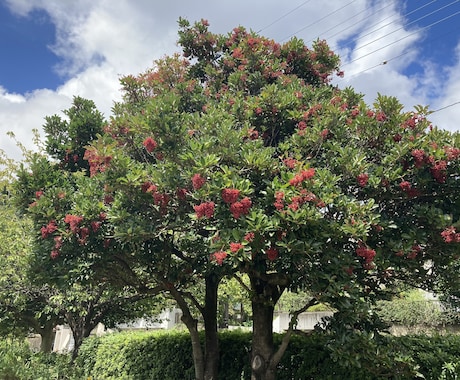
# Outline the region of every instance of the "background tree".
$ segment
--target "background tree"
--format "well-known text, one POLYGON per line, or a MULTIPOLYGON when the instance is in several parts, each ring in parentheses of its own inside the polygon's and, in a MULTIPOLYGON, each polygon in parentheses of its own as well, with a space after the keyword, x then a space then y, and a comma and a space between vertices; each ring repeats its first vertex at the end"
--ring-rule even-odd
POLYGON ((132 275, 112 259, 96 262, 91 260, 100 250, 109 245, 105 223, 104 204, 100 202, 92 203, 91 195, 104 193, 97 183, 90 180, 88 160, 82 160, 85 147, 78 144, 86 144, 95 139, 102 130, 103 121, 93 102, 76 97, 71 108, 63 112, 70 118, 63 121, 58 115, 45 119, 46 138, 45 149, 55 157, 50 159, 42 152, 26 154, 27 160, 17 171, 18 178, 14 185, 15 202, 30 218, 33 228, 26 241, 30 243, 32 252, 29 258, 29 275, 33 286, 49 291, 40 298, 35 294, 30 295, 35 303, 42 300, 40 314, 56 324, 56 320, 65 321, 71 328, 75 342, 74 359, 82 342, 100 322, 111 328, 118 322, 127 322, 139 317, 151 316, 157 309, 151 295, 157 291, 153 289, 141 293, 128 279, 132 275), (63 251, 69 258, 63 262, 56 260, 63 251), (69 160, 69 151, 79 155, 79 159, 69 160), (111 282, 107 278, 107 273, 111 273, 111 282))

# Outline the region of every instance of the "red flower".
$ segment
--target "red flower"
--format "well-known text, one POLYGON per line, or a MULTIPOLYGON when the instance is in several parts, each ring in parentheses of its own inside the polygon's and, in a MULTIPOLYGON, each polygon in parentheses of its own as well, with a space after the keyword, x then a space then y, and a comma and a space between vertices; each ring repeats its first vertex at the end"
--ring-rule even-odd
POLYGON ((266 252, 267 257, 270 261, 274 261, 278 256, 278 250, 276 248, 272 247, 270 247, 266 252))
POLYGON ((249 209, 251 208, 252 204, 251 200, 247 197, 246 197, 241 200, 242 201, 232 203, 230 206, 230 211, 235 219, 238 219, 241 215, 245 215, 249 213, 249 209))
POLYGON ((423 166, 425 159, 425 152, 421 149, 416 149, 412 150, 411 154, 414 159, 415 166, 419 169, 422 165, 423 166))
POLYGON ((238 200, 240 192, 238 189, 231 188, 227 188, 222 190, 222 198, 224 202, 230 204, 235 202, 238 200))
POLYGON ((211 261, 215 261, 218 265, 222 265, 222 264, 224 260, 227 256, 227 253, 223 251, 219 251, 212 254, 211 255, 211 261))
POLYGON ((359 186, 364 187, 366 186, 368 182, 369 176, 367 173, 362 173, 357 176, 357 181, 359 185, 359 186))
POLYGON ((365 262, 365 264, 370 264, 373 260, 376 254, 375 250, 369 248, 362 243, 356 248, 356 254, 360 257, 364 258, 365 262))
POLYGON ((230 245, 230 251, 233 253, 235 253, 244 248, 244 246, 240 243, 235 243, 231 242, 230 245))
POLYGON ((153 193, 157 191, 157 186, 150 182, 151 181, 145 181, 141 186, 141 188, 142 192, 147 193, 153 193))
POLYGON ((254 232, 249 232, 244 236, 244 240, 246 240, 248 242, 252 242, 254 240, 255 236, 254 232))
POLYGON ((43 239, 45 239, 54 232, 58 229, 58 228, 55 221, 53 220, 51 220, 48 224, 48 225, 42 227, 41 230, 41 234, 43 239))
POLYGON ((378 112, 375 117, 376 117, 376 120, 380 122, 384 122, 387 118, 384 112, 378 112))
POLYGON ((68 213, 65 217, 64 222, 69 224, 70 228, 70 229, 73 233, 77 233, 79 230, 79 224, 83 221, 83 217, 69 214, 68 213))
POLYGON ((287 167, 291 169, 295 168, 295 167, 298 162, 296 159, 292 158, 289 157, 289 158, 284 159, 283 162, 287 167))
POLYGON ((194 206, 194 210, 195 210, 197 218, 199 219, 203 217, 209 218, 213 217, 214 213, 214 209, 215 205, 214 202, 205 202, 194 206))
POLYGON ((43 191, 39 190, 41 191, 36 191, 35 194, 36 199, 40 199, 43 194, 44 194, 43 191))
POLYGON ((430 168, 430 171, 433 178, 439 183, 445 183, 447 177, 446 170, 447 166, 447 162, 443 160, 441 160, 437 162, 430 168))
POLYGON ((403 191, 407 192, 411 190, 412 186, 410 182, 406 181, 402 181, 399 185, 399 186, 403 191))
POLYGON ((294 176, 289 182, 290 185, 292 186, 296 186, 300 184, 304 181, 310 179, 314 176, 315 172, 315 170, 314 168, 310 168, 306 170, 304 170, 300 173, 294 176))
POLYGON ((460 233, 458 233, 456 232, 456 228, 453 226, 451 226, 447 228, 442 232, 441 231, 441 235, 446 243, 449 243, 460 242, 460 233))
POLYGON ((91 227, 93 231, 93 232, 97 232, 100 229, 101 223, 100 221, 92 221, 91 223, 91 227))
POLYGON ((147 137, 143 142, 143 144, 146 150, 150 153, 156 148, 158 144, 157 143, 152 137, 147 137))
POLYGON ((50 255, 51 259, 55 260, 53 259, 55 259, 59 256, 60 252, 56 250, 53 250, 50 255))
POLYGON ((195 190, 199 190, 204 184, 206 181, 205 177, 204 179, 200 174, 194 174, 192 178, 192 185, 195 190))

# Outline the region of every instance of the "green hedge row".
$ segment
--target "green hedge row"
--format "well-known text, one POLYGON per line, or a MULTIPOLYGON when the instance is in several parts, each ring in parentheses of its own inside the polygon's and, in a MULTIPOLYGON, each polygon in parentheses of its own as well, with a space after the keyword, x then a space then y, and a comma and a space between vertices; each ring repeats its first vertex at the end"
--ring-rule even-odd
MULTIPOLYGON (((406 380, 420 378, 438 380, 460 379, 460 335, 387 337, 372 340, 370 336, 354 334, 337 340, 325 335, 314 334, 307 336, 293 336, 288 349, 279 367, 277 380, 308 380, 361 379, 365 380, 390 379, 406 380)), ((194 379, 194 374, 189 334, 181 332, 133 332, 109 334, 102 337, 86 339, 76 361, 72 364, 68 355, 34 353, 28 347, 26 342, 0 338, 0 380, 156 380, 194 379)), ((220 334, 221 356, 219 380, 237 380, 250 378, 249 361, 250 334, 241 332, 225 332, 220 334)), ((276 336, 275 341, 279 343, 282 336, 276 336)))
MULTIPOLYGON (((282 380, 303 379, 327 380, 340 378, 347 379, 413 379, 418 377, 428 379, 456 379, 460 374, 453 374, 460 366, 460 336, 452 335, 431 337, 423 336, 387 337, 376 340, 363 335, 356 335, 337 342, 325 335, 314 334, 307 336, 293 336, 288 349, 279 367, 277 379, 282 380)), ((106 335, 102 337, 87 339, 83 345, 76 365, 81 372, 82 379, 107 380, 155 380, 194 379, 194 374, 190 340, 188 333, 176 332, 133 332, 106 335)), ((250 333, 234 332, 220 333, 221 357, 219 379, 224 380, 250 379, 249 361, 250 333)), ((275 341, 279 343, 282 336, 276 336, 275 341)))

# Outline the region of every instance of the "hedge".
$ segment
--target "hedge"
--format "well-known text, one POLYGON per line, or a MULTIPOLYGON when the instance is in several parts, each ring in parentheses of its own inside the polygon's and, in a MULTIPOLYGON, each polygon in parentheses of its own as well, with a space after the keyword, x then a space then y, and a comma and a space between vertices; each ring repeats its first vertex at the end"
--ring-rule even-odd
MULTIPOLYGON (((423 375, 425 379, 456 378, 458 377, 445 377, 447 367, 460 369, 460 336, 453 335, 443 336, 415 336, 395 337, 387 336, 376 339, 363 335, 353 335, 347 340, 337 341, 324 334, 294 335, 279 367, 277 380, 328 380, 341 378, 346 379, 413 379, 423 375)), ((194 379, 194 372, 189 334, 182 332, 126 332, 106 335, 98 338, 89 338, 83 344, 76 365, 83 370, 82 379, 90 378, 100 380, 157 380, 194 379)), ((221 358, 220 362, 219 379, 225 380, 250 379, 249 354, 251 334, 246 332, 234 331, 220 333, 221 358)), ((280 343, 282 336, 276 334, 275 343, 280 343)))

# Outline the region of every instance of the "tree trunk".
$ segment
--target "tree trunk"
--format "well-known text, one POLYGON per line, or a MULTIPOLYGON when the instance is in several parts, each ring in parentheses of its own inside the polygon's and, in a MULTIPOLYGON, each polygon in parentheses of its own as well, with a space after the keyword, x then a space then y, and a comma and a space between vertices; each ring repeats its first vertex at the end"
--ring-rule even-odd
POLYGON ((177 302, 179 306, 182 311, 182 315, 181 320, 186 326, 190 334, 192 346, 192 352, 194 365, 195 375, 195 380, 204 380, 204 357, 199 335, 198 331, 197 320, 191 315, 190 310, 187 303, 180 292, 173 288, 169 290, 171 294, 177 302))
POLYGON ((40 351, 45 353, 49 353, 52 351, 54 342, 55 335, 54 328, 54 323, 47 323, 42 327, 40 328, 39 333, 41 337, 40 350, 40 351))
POLYGON ((205 334, 205 380, 216 380, 218 376, 219 356, 219 346, 217 324, 217 297, 218 287, 220 280, 220 278, 212 273, 205 278, 206 289, 205 292, 205 303, 203 316, 204 320, 205 334))
POLYGON ((280 295, 276 286, 271 285, 264 281, 256 278, 251 280, 251 284, 253 293, 252 299, 253 329, 251 359, 251 367, 252 371, 251 380, 276 380, 276 363, 272 360, 274 355, 273 330, 273 321, 274 307, 280 295))

